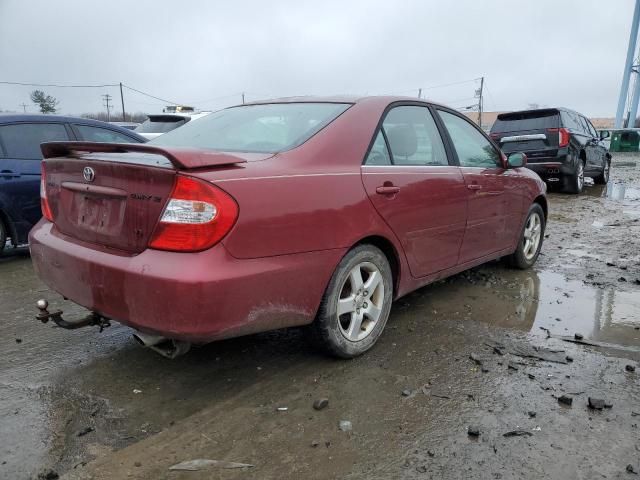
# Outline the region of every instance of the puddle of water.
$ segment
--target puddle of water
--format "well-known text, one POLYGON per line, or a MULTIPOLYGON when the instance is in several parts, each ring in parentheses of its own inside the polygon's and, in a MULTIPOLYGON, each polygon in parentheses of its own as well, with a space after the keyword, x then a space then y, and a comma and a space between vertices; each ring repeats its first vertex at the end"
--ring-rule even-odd
POLYGON ((568 280, 561 274, 546 271, 538 272, 532 271, 516 272, 496 266, 488 266, 480 270, 480 280, 476 279, 477 272, 471 277, 460 275, 449 281, 432 286, 406 297, 407 307, 406 314, 411 315, 411 308, 416 315, 425 316, 424 306, 432 310, 426 314, 435 315, 445 321, 452 318, 475 320, 501 327, 523 330, 537 336, 547 336, 542 327, 559 336, 571 336, 579 332, 587 339, 623 346, 640 347, 640 295, 636 292, 625 292, 612 287, 600 288, 585 284, 581 281, 568 280), (423 309, 414 308, 422 305, 423 309))

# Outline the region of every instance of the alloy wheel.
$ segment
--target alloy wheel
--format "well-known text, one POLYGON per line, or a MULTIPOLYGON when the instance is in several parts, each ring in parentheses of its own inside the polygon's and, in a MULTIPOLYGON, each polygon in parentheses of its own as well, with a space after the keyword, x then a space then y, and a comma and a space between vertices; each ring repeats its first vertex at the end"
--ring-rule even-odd
POLYGON ((351 269, 341 289, 338 301, 337 310, 339 330, 346 339, 353 342, 359 341, 370 335, 379 320, 383 311, 384 295, 384 283, 382 274, 375 264, 368 262, 362 262, 351 269))
POLYGON ((534 212, 529 216, 527 221, 523 235, 523 254, 526 260, 530 260, 536 255, 540 242, 542 230, 542 224, 541 219, 538 213, 534 212))

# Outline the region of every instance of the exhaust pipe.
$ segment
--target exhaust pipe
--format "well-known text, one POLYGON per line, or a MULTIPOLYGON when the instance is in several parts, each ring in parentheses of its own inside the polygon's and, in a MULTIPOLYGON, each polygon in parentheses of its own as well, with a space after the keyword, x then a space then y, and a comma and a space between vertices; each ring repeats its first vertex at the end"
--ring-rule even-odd
POLYGON ((169 339, 158 335, 146 334, 137 330, 132 336, 140 344, 155 351, 166 358, 174 359, 190 351, 191 343, 182 341, 169 339))
POLYGON ((167 338, 157 335, 146 334, 137 330, 136 333, 133 333, 133 337, 137 342, 143 346, 148 347, 155 346, 164 341, 169 340, 167 338))

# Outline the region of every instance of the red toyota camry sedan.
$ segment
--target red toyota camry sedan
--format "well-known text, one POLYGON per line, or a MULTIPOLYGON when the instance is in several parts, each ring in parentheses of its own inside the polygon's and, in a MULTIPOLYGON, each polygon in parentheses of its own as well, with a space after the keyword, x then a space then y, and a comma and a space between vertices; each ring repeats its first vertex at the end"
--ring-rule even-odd
POLYGON ((30 233, 30 247, 37 275, 53 290, 90 310, 89 318, 78 322, 63 320, 61 312, 49 313, 47 301, 38 302, 41 321, 51 319, 67 329, 90 324, 105 326, 110 319, 135 328, 137 340, 170 356, 185 351, 187 345, 285 327, 309 325, 308 331, 329 353, 346 358, 360 355, 374 345, 385 327, 393 300, 434 281, 503 256, 516 268, 528 268, 537 260, 543 240, 547 210, 544 182, 525 167, 526 157, 519 153, 506 157, 478 127, 456 111, 441 105, 400 97, 334 98, 302 97, 268 101, 226 108, 141 145, 59 142, 43 144, 42 207, 44 217, 30 233))

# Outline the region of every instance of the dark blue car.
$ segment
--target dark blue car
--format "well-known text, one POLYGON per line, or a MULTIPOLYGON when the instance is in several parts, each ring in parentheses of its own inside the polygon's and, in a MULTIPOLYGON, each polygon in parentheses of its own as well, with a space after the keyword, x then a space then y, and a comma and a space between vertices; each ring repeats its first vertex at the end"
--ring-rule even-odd
POLYGON ((84 141, 130 143, 142 143, 147 141, 144 137, 132 131, 107 123, 88 119, 49 115, 0 114, 0 255, 8 238, 14 246, 26 243, 28 233, 41 217, 39 190, 40 186, 41 158, 40 143, 52 141, 84 141))

